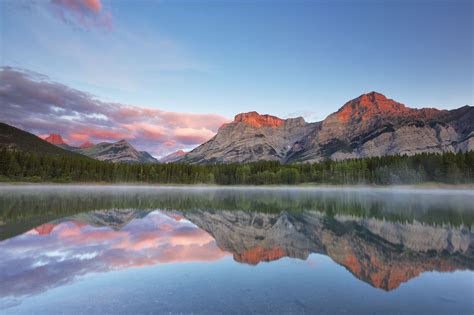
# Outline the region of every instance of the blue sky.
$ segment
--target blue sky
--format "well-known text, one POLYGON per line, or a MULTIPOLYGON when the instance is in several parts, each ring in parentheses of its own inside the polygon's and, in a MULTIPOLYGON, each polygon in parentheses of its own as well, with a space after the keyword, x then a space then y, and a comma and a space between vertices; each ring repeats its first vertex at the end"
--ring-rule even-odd
MULTIPOLYGON (((316 1, 167 1, 47 0, 29 1, 1 1, 0 45, 0 64, 30 71, 47 76, 50 80, 93 95, 98 100, 180 113, 215 114, 230 119, 239 112, 256 111, 284 117, 303 116, 308 121, 319 121, 338 109, 347 101, 367 92, 375 90, 411 107, 433 107, 450 109, 473 103, 473 2, 458 0, 316 1)), ((217 126, 202 132, 203 139, 216 131, 217 126)))
POLYGON ((1 63, 42 73, 54 80, 91 93, 104 100, 177 111, 220 114, 230 117, 239 112, 254 110, 283 116, 306 113, 309 119, 321 119, 341 106, 344 102, 365 92, 375 90, 414 107, 430 106, 451 108, 473 103, 473 1, 424 1, 124 1, 102 2, 102 10, 110 12, 112 28, 108 29, 100 26, 84 27, 72 20, 66 23, 53 12, 54 5, 46 2, 2 2, 1 44, 2 52, 1 63))

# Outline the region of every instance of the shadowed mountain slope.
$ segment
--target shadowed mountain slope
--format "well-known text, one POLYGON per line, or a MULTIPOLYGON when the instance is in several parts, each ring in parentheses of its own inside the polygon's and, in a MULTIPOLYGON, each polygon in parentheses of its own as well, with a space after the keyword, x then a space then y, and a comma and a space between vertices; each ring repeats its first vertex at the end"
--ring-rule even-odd
POLYGON ((32 134, 4 123, 0 123, 0 149, 17 150, 43 155, 52 156, 63 156, 80 157, 82 155, 65 150, 42 139, 32 134))

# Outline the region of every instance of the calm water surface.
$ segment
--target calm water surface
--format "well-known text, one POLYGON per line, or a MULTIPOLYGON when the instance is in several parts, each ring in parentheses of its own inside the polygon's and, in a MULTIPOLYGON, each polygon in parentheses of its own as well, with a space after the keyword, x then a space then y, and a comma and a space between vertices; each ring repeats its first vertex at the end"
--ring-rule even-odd
POLYGON ((225 313, 418 314, 473 314, 474 280, 474 192, 467 190, 327 189, 303 188, 235 188, 91 186, 0 186, 0 314, 90 314, 225 313))

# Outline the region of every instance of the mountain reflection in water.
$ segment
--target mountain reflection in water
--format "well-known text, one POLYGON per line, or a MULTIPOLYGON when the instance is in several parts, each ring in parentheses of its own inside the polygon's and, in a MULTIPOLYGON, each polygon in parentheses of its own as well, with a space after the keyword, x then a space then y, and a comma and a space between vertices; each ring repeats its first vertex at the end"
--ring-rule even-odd
POLYGON ((29 193, 0 194, 3 207, 0 229, 0 283, 0 299, 22 299, 74 282, 79 277, 91 273, 104 273, 115 270, 159 264, 187 262, 212 262, 231 255, 237 263, 252 265, 279 260, 284 257, 306 260, 311 253, 323 254, 345 268, 357 278, 380 290, 392 291, 426 271, 444 272, 474 269, 474 254, 472 226, 473 214, 468 202, 458 196, 455 204, 447 197, 437 199, 436 195, 393 199, 390 194, 382 195, 369 192, 344 193, 328 192, 284 192, 262 191, 258 194, 247 191, 164 191, 157 192, 131 191, 115 193, 106 190, 100 193, 86 190, 76 194, 60 193, 29 193))

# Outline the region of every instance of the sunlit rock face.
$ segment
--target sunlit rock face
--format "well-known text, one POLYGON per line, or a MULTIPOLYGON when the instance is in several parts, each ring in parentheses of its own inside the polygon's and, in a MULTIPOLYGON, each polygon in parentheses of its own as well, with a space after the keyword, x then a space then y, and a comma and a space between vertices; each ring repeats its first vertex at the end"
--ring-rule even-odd
POLYGON ((261 115, 254 111, 255 112, 243 113, 239 114, 234 117, 234 122, 241 122, 256 128, 267 127, 273 127, 273 128, 281 126, 285 123, 285 120, 279 118, 274 116, 268 115, 261 115))
POLYGON ((261 160, 275 160, 283 163, 294 162, 316 162, 329 158, 334 160, 400 154, 413 154, 427 152, 465 151, 474 149, 474 108, 467 106, 454 110, 440 110, 432 108, 412 109, 377 92, 371 92, 360 96, 344 104, 339 110, 320 122, 314 123, 306 123, 303 118, 283 119, 268 115, 261 115, 256 112, 243 113, 236 115, 233 122, 223 125, 212 139, 198 147, 186 155, 183 161, 193 163, 212 163, 249 162, 261 160))
POLYGON ((61 135, 57 134, 52 134, 50 135, 44 139, 46 141, 52 144, 58 145, 65 144, 67 143, 63 140, 63 139, 61 135))
POLYGON ((329 217, 317 212, 310 212, 299 214, 266 214, 237 211, 207 212, 203 211, 185 213, 185 217, 201 228, 209 232, 216 240, 218 246, 224 250, 232 253, 236 261, 253 265, 279 259, 286 256, 305 260, 310 253, 321 253, 329 256, 336 262, 345 267, 358 278, 378 288, 391 290, 426 271, 450 271, 460 269, 474 269, 474 259, 473 234, 465 227, 455 228, 448 226, 430 226, 415 222, 411 223, 388 222, 374 219, 364 219, 348 216, 329 217))
POLYGON ((321 124, 320 128, 314 130, 303 139, 289 154, 288 159, 292 161, 319 161, 325 158, 330 158, 334 160, 400 154, 406 154, 411 155, 424 152, 450 152, 470 150, 474 149, 470 140, 474 135, 474 108, 466 106, 458 109, 449 111, 430 108, 417 109, 409 108, 402 104, 390 99, 379 93, 371 92, 348 102, 337 112, 327 117, 321 124))
POLYGON ((309 133, 316 124, 312 123, 306 123, 303 118, 293 118, 284 120, 274 116, 266 115, 261 115, 255 112, 237 114, 233 122, 225 124, 219 129, 217 134, 207 142, 188 153, 181 161, 191 163, 230 163, 234 162, 243 163, 264 160, 285 161, 288 152, 294 143, 309 133))

